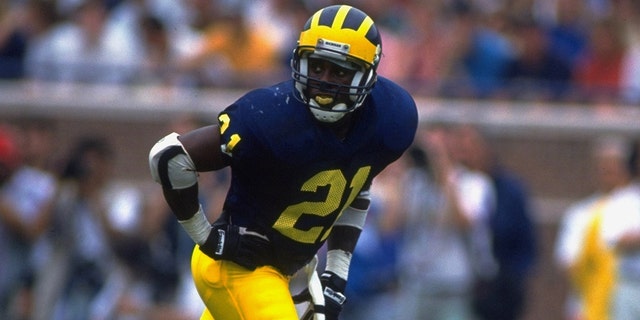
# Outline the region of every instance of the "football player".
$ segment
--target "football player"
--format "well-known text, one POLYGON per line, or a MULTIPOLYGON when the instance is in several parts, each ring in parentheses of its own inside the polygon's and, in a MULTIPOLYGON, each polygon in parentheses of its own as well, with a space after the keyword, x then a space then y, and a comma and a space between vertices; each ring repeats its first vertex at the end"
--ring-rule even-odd
POLYGON ((320 275, 326 306, 315 311, 324 313, 327 319, 337 319, 344 303, 351 256, 366 218, 370 200, 369 189, 375 176, 399 157, 412 142, 418 121, 415 102, 406 91, 391 81, 376 75, 382 49, 379 32, 370 17, 358 9, 344 4, 319 9, 305 24, 292 58, 292 80, 248 92, 218 115, 218 123, 181 135, 173 133, 160 140, 150 151, 149 158, 152 177, 162 185, 165 198, 180 223, 196 244, 192 258, 192 269, 195 285, 207 308, 200 319, 299 319, 289 289, 289 278, 313 259, 321 246, 327 241, 326 270, 320 275), (231 168, 231 183, 220 218, 210 224, 198 202, 197 172, 221 169, 227 166, 231 168))

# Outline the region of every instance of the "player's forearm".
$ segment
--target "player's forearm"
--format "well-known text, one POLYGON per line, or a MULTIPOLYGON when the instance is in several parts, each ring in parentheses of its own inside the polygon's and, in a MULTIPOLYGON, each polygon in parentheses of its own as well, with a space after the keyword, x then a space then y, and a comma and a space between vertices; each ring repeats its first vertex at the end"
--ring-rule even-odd
POLYGON ((183 228, 195 243, 202 245, 207 241, 211 233, 212 227, 199 202, 198 197, 198 184, 184 189, 173 189, 163 188, 164 198, 183 228))
POLYGON ((334 226, 332 232, 327 241, 327 250, 342 250, 351 253, 353 252, 357 243, 361 230, 353 227, 347 226, 334 226))
POLYGON ((167 203, 178 220, 186 220, 190 218, 198 211, 200 206, 198 198, 198 183, 192 186, 184 189, 175 189, 163 188, 164 197, 167 203))
POLYGON ((327 264, 325 270, 334 273, 342 279, 346 281, 348 276, 352 254, 355 249, 361 230, 350 226, 334 226, 331 236, 328 239, 327 246, 328 250, 327 255, 327 264))
POLYGON ((371 200, 371 196, 368 188, 365 188, 344 211, 334 224, 331 234, 327 241, 327 247, 329 251, 334 250, 340 250, 346 252, 350 256, 354 250, 361 232, 365 224, 371 200))

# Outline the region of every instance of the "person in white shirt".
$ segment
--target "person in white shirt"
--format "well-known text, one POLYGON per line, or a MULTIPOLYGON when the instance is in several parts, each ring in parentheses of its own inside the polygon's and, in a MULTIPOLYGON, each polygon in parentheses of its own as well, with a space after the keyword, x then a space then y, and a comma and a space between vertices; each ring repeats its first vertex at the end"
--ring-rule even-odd
POLYGON ((630 143, 622 137, 604 137, 596 142, 593 155, 595 173, 598 188, 593 194, 577 202, 568 208, 561 223, 555 250, 555 259, 570 279, 573 291, 569 298, 567 311, 573 316, 582 316, 588 319, 639 319, 640 309, 636 306, 640 295, 640 238, 640 193, 633 183, 627 160, 630 143))
POLYGON ((413 163, 405 176, 404 188, 401 192, 405 198, 404 218, 405 234, 399 256, 400 298, 398 319, 431 319, 436 320, 469 319, 473 317, 471 295, 475 282, 482 278, 488 278, 495 272, 486 219, 492 207, 493 189, 487 176, 480 172, 464 167, 458 162, 460 154, 456 154, 457 137, 454 130, 437 126, 425 129, 417 137, 417 143, 409 154, 413 163))

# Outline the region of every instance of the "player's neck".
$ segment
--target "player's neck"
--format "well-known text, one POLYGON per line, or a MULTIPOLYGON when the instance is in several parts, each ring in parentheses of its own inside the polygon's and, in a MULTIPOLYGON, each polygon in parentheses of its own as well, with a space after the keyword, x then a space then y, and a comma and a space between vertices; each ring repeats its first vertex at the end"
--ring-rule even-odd
POLYGON ((348 134, 349 130, 349 126, 343 125, 345 126, 335 127, 337 128, 332 128, 332 132, 338 137, 338 139, 342 141, 345 140, 348 134))
POLYGON ((331 131, 338 139, 342 141, 346 139, 353 126, 353 113, 348 113, 341 119, 337 122, 329 124, 328 127, 331 131))

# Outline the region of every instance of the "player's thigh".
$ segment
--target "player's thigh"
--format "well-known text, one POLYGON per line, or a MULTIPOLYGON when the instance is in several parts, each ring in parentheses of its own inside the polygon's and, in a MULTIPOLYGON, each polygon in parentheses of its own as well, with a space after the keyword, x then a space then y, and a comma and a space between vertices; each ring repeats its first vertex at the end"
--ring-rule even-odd
MULTIPOLYGON (((252 272, 247 273, 245 269, 239 268, 240 272, 234 273, 233 280, 230 280, 229 287, 234 296, 239 308, 246 319, 267 319, 294 320, 298 319, 296 309, 291 297, 291 293, 289 289, 289 279, 283 276, 274 269, 270 267, 261 267, 252 272)), ((232 264, 229 269, 238 269, 237 265, 232 264)))
POLYGON ((238 319, 253 320, 272 319, 291 320, 298 319, 295 307, 292 301, 289 289, 289 279, 270 267, 262 267, 253 271, 249 271, 231 262, 225 261, 216 261, 203 254, 199 250, 195 250, 192 262, 192 268, 195 285, 211 316, 204 314, 202 319, 238 319))

